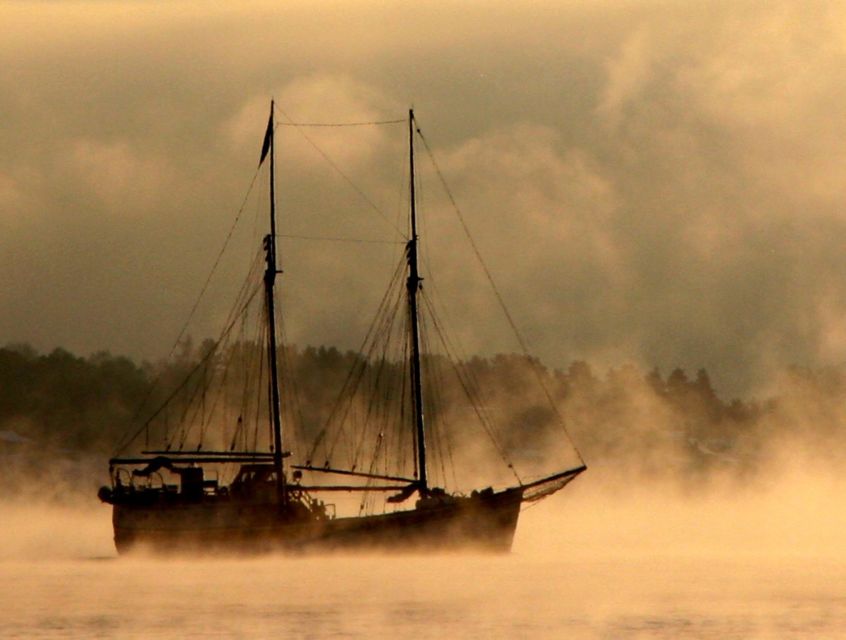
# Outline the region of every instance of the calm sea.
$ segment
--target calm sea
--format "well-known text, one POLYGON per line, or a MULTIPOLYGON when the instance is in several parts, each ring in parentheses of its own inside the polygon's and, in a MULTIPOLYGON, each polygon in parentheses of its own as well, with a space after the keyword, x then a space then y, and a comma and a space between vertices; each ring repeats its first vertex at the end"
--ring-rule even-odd
POLYGON ((612 520, 619 514, 594 515, 591 525, 597 532, 602 522, 608 531, 627 531, 626 535, 591 535, 578 524, 589 520, 586 510, 568 526, 568 518, 550 519, 539 509, 525 514, 512 555, 494 556, 282 558, 177 561, 115 558, 111 547, 108 509, 84 511, 2 509, 4 546, 0 558, 0 638, 553 638, 846 638, 846 564, 840 555, 801 549, 771 550, 764 527, 743 534, 752 541, 759 536, 762 547, 746 546, 742 554, 729 544, 731 527, 704 534, 713 545, 671 545, 656 532, 673 530, 687 541, 708 524, 694 521, 704 511, 691 509, 691 524, 678 517, 648 530, 646 523, 660 517, 612 520))

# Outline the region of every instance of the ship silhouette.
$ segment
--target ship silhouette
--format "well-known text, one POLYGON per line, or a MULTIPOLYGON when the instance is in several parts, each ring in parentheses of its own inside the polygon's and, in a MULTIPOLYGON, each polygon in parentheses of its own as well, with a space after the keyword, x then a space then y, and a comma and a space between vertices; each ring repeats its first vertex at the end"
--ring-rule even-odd
MULTIPOLYGON (((288 378, 284 349, 279 343, 277 224, 276 217, 275 106, 272 102, 258 167, 269 172, 269 227, 260 256, 227 324, 218 341, 207 349, 197 364, 109 460, 111 484, 100 489, 99 498, 112 506, 115 545, 119 553, 137 550, 172 553, 318 552, 359 549, 421 552, 468 548, 500 552, 510 550, 522 506, 557 492, 587 468, 573 445, 578 462, 527 481, 521 479, 500 442, 495 446, 514 481, 503 488, 483 486, 461 493, 437 485, 431 477, 433 437, 433 422, 428 420, 425 340, 421 339, 422 296, 415 173, 415 138, 422 136, 411 109, 408 115, 408 231, 402 256, 368 335, 323 428, 314 433, 310 446, 295 447, 292 425, 283 417, 284 390, 295 387, 296 381, 288 378), (353 496, 359 513, 340 515, 332 499, 353 496), (239 339, 238 327, 254 323, 261 341, 239 339), (231 392, 236 376, 247 380, 257 392, 231 392), (377 344, 399 343, 396 353, 377 344), (389 379, 399 379, 398 389, 390 389, 389 379), (229 406, 229 418, 214 411, 229 406), (266 434, 263 447, 258 433, 266 434)), ((478 418, 493 438, 475 381, 459 363, 455 369, 457 383, 466 393, 470 414, 478 418)))

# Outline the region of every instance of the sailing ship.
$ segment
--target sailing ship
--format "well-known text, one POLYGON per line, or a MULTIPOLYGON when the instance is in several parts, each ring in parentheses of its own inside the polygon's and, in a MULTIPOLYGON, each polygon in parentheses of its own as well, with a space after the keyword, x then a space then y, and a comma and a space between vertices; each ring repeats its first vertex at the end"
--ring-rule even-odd
MULTIPOLYGON (((194 404, 203 404, 202 410, 189 411, 190 402, 181 409, 182 428, 168 427, 167 410, 177 395, 172 393, 129 442, 137 444, 143 431, 144 446, 135 454, 120 453, 109 460, 111 484, 100 489, 98 498, 112 506, 115 545, 119 553, 138 550, 185 553, 298 552, 362 549, 409 551, 471 549, 501 552, 510 550, 522 506, 557 492, 587 468, 577 450, 578 463, 527 482, 520 479, 499 490, 489 486, 463 493, 450 491, 430 480, 430 424, 427 420, 421 328, 418 218, 415 189, 415 133, 421 135, 412 110, 408 112, 409 230, 398 272, 398 287, 407 335, 402 338, 403 380, 398 410, 391 419, 402 435, 396 442, 405 447, 404 463, 414 468, 407 473, 392 472, 384 427, 369 430, 376 443, 373 458, 366 469, 354 461, 347 466, 337 465, 327 453, 324 463, 317 462, 317 447, 330 441, 325 429, 318 431, 314 446, 304 451, 289 451, 288 422, 283 425, 282 390, 294 386, 284 375, 284 350, 278 345, 277 288, 278 275, 275 167, 275 118, 273 101, 258 166, 269 165, 269 227, 255 273, 264 324, 264 346, 257 349, 266 379, 257 373, 261 397, 251 409, 239 411, 228 444, 209 448, 201 441, 211 427, 206 417, 208 380, 226 378, 229 369, 220 365, 219 340, 176 390, 194 387, 194 404), (257 427, 252 440, 246 434, 246 412, 262 413, 268 427, 264 448, 258 445, 257 427), (340 516, 330 498, 360 496, 359 513, 340 516), (165 446, 149 445, 151 426, 164 415, 165 446), (192 420, 201 423, 201 440, 189 446, 185 437, 192 420), (372 496, 381 496, 381 509, 364 509, 372 496), (229 479, 222 480, 221 468, 230 470, 229 479), (325 480, 339 477, 345 480, 340 483, 325 480)), ((378 368, 356 360, 359 381, 365 371, 384 370, 387 361, 383 350, 378 368)), ((382 373, 370 387, 378 395, 385 395, 382 373)), ((349 402, 344 410, 333 412, 345 419, 352 413, 349 402)), ((238 343, 230 351, 251 352, 246 343, 238 343)), ((372 400, 365 412, 365 421, 373 420, 372 400)), ((354 375, 349 375, 344 388, 355 387, 354 375)), ((355 450, 362 451, 361 438, 355 450)))

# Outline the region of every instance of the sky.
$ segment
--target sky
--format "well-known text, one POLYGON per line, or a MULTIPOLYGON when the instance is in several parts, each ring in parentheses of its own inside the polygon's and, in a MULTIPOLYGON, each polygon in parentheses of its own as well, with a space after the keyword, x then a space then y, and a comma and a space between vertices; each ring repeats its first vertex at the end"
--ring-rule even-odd
MULTIPOLYGON (((707 370, 722 395, 762 393, 785 366, 828 366, 846 360, 846 195, 841 174, 846 158, 846 7, 828 2, 446 2, 47 2, 5 1, 0 11, 0 344, 27 342, 44 351, 59 346, 83 355, 103 350, 154 360, 168 354, 237 216, 232 242, 190 329, 197 339, 216 335, 239 279, 261 243, 265 174, 253 181, 270 99, 276 98, 282 122, 349 122, 402 119, 410 105, 483 258, 529 348, 550 366, 565 367, 576 358, 611 367, 632 361, 645 368, 707 370)), ((278 129, 280 233, 363 240, 351 243, 282 238, 282 304, 289 341, 357 347, 402 248, 406 140, 403 125, 339 129, 278 129)), ((437 295, 466 354, 518 349, 424 151, 419 149, 425 288, 437 295)))

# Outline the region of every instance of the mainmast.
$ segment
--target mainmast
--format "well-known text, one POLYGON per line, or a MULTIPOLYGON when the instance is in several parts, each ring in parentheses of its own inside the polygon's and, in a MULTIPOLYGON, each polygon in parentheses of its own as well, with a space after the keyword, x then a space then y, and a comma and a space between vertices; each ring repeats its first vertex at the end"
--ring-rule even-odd
POLYGON ((270 159, 270 234, 265 237, 264 244, 266 255, 266 267, 264 279, 268 327, 268 355, 270 374, 270 411, 274 438, 273 461, 276 474, 278 499, 281 505, 285 505, 287 501, 283 463, 282 436, 277 358, 274 288, 276 276, 282 272, 277 268, 276 247, 276 223, 275 178, 274 127, 274 101, 271 101, 271 109, 262 152, 261 161, 269 153, 270 159))
POLYGON ((421 280, 418 269, 418 242, 417 229, 414 161, 414 118, 413 109, 409 109, 409 116, 410 207, 411 237, 407 244, 407 256, 409 268, 407 287, 411 329, 411 375, 416 441, 418 458, 417 463, 419 473, 418 486, 421 495, 425 496, 428 492, 424 419, 424 411, 422 393, 418 306, 418 296, 421 280))

